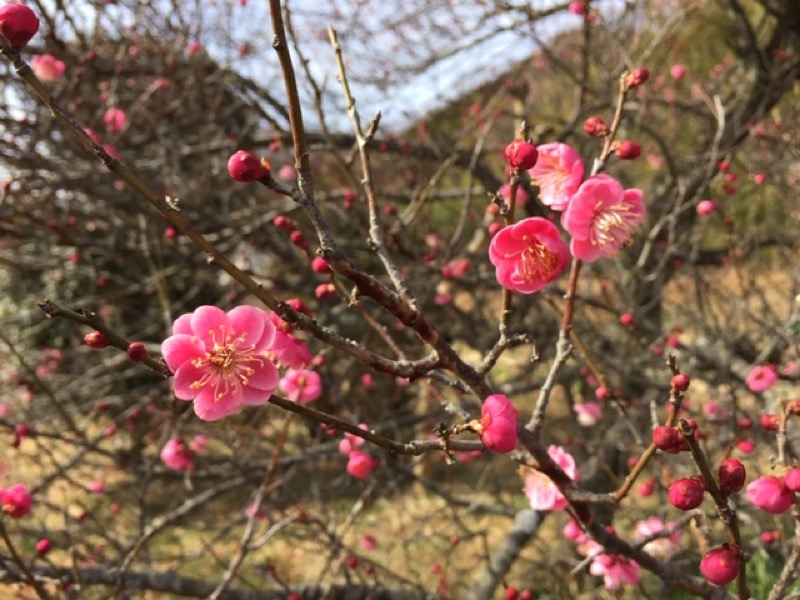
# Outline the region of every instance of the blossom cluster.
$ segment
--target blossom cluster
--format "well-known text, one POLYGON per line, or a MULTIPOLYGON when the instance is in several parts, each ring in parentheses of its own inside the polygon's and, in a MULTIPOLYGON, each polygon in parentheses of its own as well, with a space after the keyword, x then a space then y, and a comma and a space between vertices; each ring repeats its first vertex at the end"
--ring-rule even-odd
MULTIPOLYGON (((288 325, 275 315, 253 306, 242 305, 226 313, 217 307, 203 306, 178 318, 173 325, 173 334, 162 343, 161 350, 167 365, 174 374, 174 388, 177 399, 194 402, 196 415, 204 420, 213 421, 238 412, 246 406, 264 405, 278 387, 292 400, 299 403, 308 403, 318 399, 322 392, 322 381, 319 374, 306 368, 311 364, 311 353, 303 341, 293 336, 288 325), (281 379, 278 369, 279 364, 289 368, 281 379)), ((165 448, 170 459, 164 460, 180 466, 173 466, 183 471, 191 460, 173 444, 165 448)))
POLYGON ((534 293, 559 277, 569 261, 570 254, 576 259, 588 262, 617 256, 622 246, 631 243, 634 232, 646 216, 642 190, 625 188, 611 176, 603 174, 594 175, 584 181, 584 164, 577 152, 566 144, 559 142, 544 144, 525 152, 525 143, 517 140, 506 148, 505 154, 510 166, 516 170, 527 169, 534 184, 539 187, 539 197, 542 203, 554 211, 561 212, 561 226, 571 237, 569 246, 562 240, 559 228, 549 220, 541 217, 530 217, 500 229, 494 236, 490 244, 489 259, 495 267, 498 281, 504 288, 524 294, 534 293))

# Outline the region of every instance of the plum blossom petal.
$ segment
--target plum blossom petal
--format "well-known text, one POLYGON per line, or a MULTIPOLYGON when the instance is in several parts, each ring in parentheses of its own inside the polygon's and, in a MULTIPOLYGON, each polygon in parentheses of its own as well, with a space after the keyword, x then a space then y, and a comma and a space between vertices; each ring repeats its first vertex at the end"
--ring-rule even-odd
POLYGON ((545 218, 531 217, 501 229, 492 239, 489 251, 489 259, 496 268, 496 276, 500 285, 510 290, 526 294, 534 293, 557 278, 563 271, 569 260, 569 254, 566 244, 562 241, 557 227, 545 218))
POLYGON ((227 313, 213 306, 201 306, 191 314, 179 317, 173 326, 173 331, 179 332, 162 342, 162 353, 174 376, 175 395, 182 400, 194 400, 195 413, 203 420, 215 420, 235 413, 246 405, 260 405, 266 403, 278 384, 279 374, 271 359, 271 345, 275 339, 275 328, 268 313, 256 307, 240 306, 227 313))
POLYGON ((570 248, 574 257, 587 262, 592 262, 600 258, 612 258, 618 254, 622 246, 631 242, 634 230, 644 221, 646 211, 642 201, 643 195, 642 191, 637 189, 624 190, 621 184, 608 175, 602 174, 592 177, 583 183, 570 201, 566 211, 562 217, 562 225, 572 236, 570 248))
POLYGON ((579 154, 568 145, 561 143, 549 143, 538 146, 539 156, 537 163, 529 172, 533 180, 540 188, 539 196, 542 203, 556 211, 565 211, 572 197, 580 185, 584 174, 584 164, 579 154))

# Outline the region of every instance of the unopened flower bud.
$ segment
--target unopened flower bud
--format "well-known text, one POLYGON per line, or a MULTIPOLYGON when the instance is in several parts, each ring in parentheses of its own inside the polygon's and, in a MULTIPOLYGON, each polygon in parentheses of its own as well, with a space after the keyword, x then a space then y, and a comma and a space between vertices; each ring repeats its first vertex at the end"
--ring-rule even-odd
POLYGON ((39 19, 29 7, 20 3, 10 3, 0 8, 0 35, 6 39, 11 46, 17 49, 24 47, 37 32, 39 28, 39 19))
POLYGON ((270 172, 268 167, 254 154, 244 150, 239 150, 230 157, 227 165, 229 174, 234 180, 242 182, 252 182, 257 181, 267 176, 270 172))
POLYGON ((290 235, 290 240, 292 244, 301 249, 304 250, 308 249, 309 246, 306 238, 302 231, 298 230, 293 230, 290 235))
POLYGON ((596 137, 605 137, 609 132, 608 128, 602 117, 597 114, 586 119, 584 123, 584 130, 589 136, 596 137))
MULTIPOLYGON (((745 467, 742 462, 737 459, 725 459, 720 465, 718 474, 720 489, 724 494, 729 495, 738 492, 744 485, 746 474, 745 467)), ((800 477, 798 479, 798 485, 800 485, 800 477)), ((800 476, 800 469, 798 469, 798 475, 800 476)))
POLYGON ((110 343, 106 337, 101 333, 97 331, 93 331, 85 335, 83 339, 83 343, 91 348, 95 349, 99 349, 106 348, 110 343))
POLYGON ((332 271, 329 265, 326 260, 321 257, 315 257, 312 261, 311 266, 312 270, 316 273, 321 274, 330 274, 332 271))
POLYGON ((515 169, 526 170, 533 168, 535 166, 538 156, 537 148, 532 144, 523 140, 518 139, 509 144, 504 151, 504 155, 510 166, 515 169))
POLYGON ((44 538, 37 542, 36 547, 37 552, 40 556, 44 556, 50 551, 52 547, 52 543, 48 539, 44 538))
POLYGON ((628 89, 635 88, 645 83, 649 77, 649 70, 643 66, 638 68, 634 69, 625 76, 625 84, 628 89))
POLYGON ((688 444, 679 431, 674 427, 663 425, 659 425, 654 428, 652 438, 653 442, 658 449, 670 454, 676 454, 683 450, 688 450, 688 444))
POLYGON ((773 414, 765 413, 760 416, 759 421, 762 428, 767 431, 778 431, 779 427, 780 418, 778 414, 773 414))
POLYGON ((641 147, 637 142, 627 140, 615 142, 613 146, 615 152, 618 157, 623 160, 633 160, 639 157, 641 153, 641 147))
POLYGON ((707 580, 716 585, 726 585, 735 579, 738 573, 740 562, 739 552, 730 545, 726 543, 719 547, 709 550, 703 557, 700 564, 700 570, 702 574, 707 580))
POLYGON ((672 377, 671 383, 673 388, 678 392, 683 392, 687 391, 690 384, 690 377, 683 373, 679 373, 672 377))
POLYGON ((669 486, 668 495, 670 503, 677 508, 684 511, 693 509, 699 506, 703 500, 706 484, 700 476, 684 478, 676 480, 669 486))
POLYGON ((142 362, 147 358, 148 354, 147 350, 142 342, 136 342, 130 343, 127 349, 126 354, 129 359, 134 362, 142 362))

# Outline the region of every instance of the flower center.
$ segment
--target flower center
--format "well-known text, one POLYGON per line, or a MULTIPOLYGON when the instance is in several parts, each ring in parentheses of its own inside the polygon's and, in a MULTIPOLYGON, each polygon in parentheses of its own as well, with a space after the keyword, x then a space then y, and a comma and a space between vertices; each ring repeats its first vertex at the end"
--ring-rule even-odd
POLYGON ((591 231, 591 244, 597 246, 606 247, 610 250, 614 251, 624 244, 630 243, 635 229, 638 225, 640 220, 639 215, 631 211, 631 206, 625 203, 619 203, 603 209, 598 202, 596 213, 591 231))
POLYGON ((227 395, 237 392, 240 386, 247 386, 251 377, 255 372, 254 367, 263 365, 264 358, 256 355, 255 350, 256 344, 246 345, 246 332, 236 337, 236 332, 232 329, 226 332, 224 326, 220 326, 219 342, 215 331, 208 331, 214 343, 211 349, 206 351, 205 356, 194 359, 193 365, 204 372, 203 376, 191 384, 191 389, 199 389, 209 384, 214 386, 214 398, 217 403, 227 395))
POLYGON ((558 263, 558 254, 550 250, 543 244, 534 239, 529 247, 522 251, 520 259, 521 260, 520 271, 523 277, 527 282, 532 283, 549 277, 554 271, 558 263))

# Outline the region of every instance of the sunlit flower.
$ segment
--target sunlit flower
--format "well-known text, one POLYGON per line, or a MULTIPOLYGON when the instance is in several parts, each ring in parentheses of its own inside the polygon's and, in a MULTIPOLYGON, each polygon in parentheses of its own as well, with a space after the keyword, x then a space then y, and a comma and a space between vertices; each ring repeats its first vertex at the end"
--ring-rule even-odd
POLYGON ((786 486, 784 478, 772 476, 764 476, 755 480, 748 485, 746 489, 746 495, 749 501, 762 510, 771 514, 781 514, 789 510, 794 503, 796 493, 786 486))
POLYGON ((610 590, 614 590, 619 588, 623 584, 632 586, 638 584, 640 577, 640 568, 639 564, 626 557, 618 555, 600 554, 593 559, 590 568, 591 574, 598 576, 603 576, 605 587, 610 590))
POLYGON ((202 419, 212 421, 237 412, 246 405, 260 405, 266 403, 278 384, 278 372, 268 355, 275 336, 275 328, 266 312, 253 306, 240 306, 227 313, 213 306, 202 306, 192 313, 180 316, 173 325, 173 335, 162 343, 161 349, 167 364, 174 374, 175 395, 182 400, 193 400, 196 414, 202 419))
POLYGON ((570 248, 574 257, 587 262, 593 262, 599 258, 612 258, 618 254, 622 245, 631 242, 634 230, 643 222, 646 212, 642 200, 643 192, 638 189, 624 189, 620 183, 608 175, 600 174, 585 181, 571 200, 563 216, 562 223, 567 231, 573 236, 570 248))
MULTIPOLYGON (((548 476, 532 468, 523 468, 524 492, 529 499, 532 510, 551 511, 562 511, 567 507, 568 502, 556 485, 548 476)), ((574 458, 561 447, 552 445, 548 449, 548 453, 553 460, 572 480, 577 481, 579 477, 574 458)))
POLYGON ((490 244, 489 257, 496 270, 497 279, 501 286, 510 290, 528 294, 535 292, 556 279, 563 271, 569 260, 569 254, 566 244, 561 240, 558 229, 555 225, 546 219, 538 217, 524 219, 502 229, 495 235, 490 244))
POLYGON ((772 387, 777 380, 777 372, 775 367, 771 365, 757 366, 752 369, 747 376, 745 381, 748 388, 755 393, 760 393, 766 391, 772 387))
MULTIPOLYGON (((661 560, 667 560, 679 550, 679 544, 682 533, 683 532, 679 529, 670 535, 653 539, 645 544, 643 548, 646 552, 661 560)), ((667 529, 671 528, 674 524, 673 522, 665 523, 658 517, 652 516, 644 520, 640 521, 636 524, 635 533, 637 540, 640 541, 651 538, 667 529)))
POLYGON ((36 77, 42 81, 54 82, 60 80, 64 73, 66 68, 65 63, 48 54, 38 55, 31 58, 31 67, 36 77))
POLYGON ((542 203, 557 211, 562 211, 566 209, 573 195, 579 187, 584 174, 584 164, 580 156, 576 151, 566 144, 555 142, 538 146, 539 156, 537 163, 529 172, 534 183, 540 187, 539 197, 542 203))

